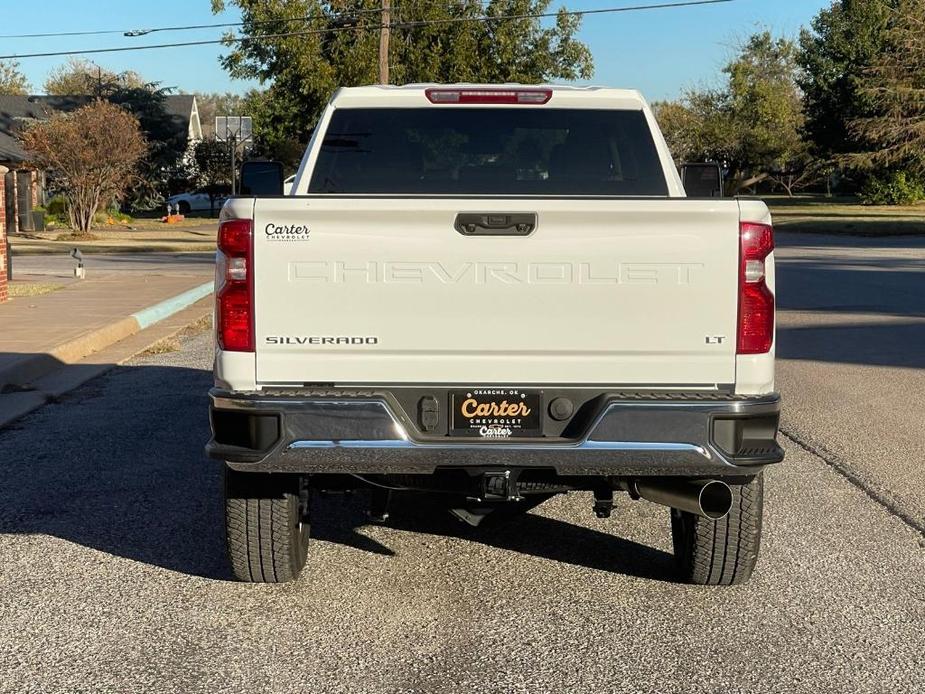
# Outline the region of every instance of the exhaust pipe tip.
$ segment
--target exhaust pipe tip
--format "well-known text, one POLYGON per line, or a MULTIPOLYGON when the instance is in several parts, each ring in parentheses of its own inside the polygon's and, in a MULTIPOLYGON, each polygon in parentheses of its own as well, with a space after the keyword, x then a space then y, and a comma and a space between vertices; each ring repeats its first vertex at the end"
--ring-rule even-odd
POLYGON ((641 480, 628 483, 628 490, 638 498, 704 517, 710 520, 717 521, 725 517, 730 511, 733 501, 733 494, 729 485, 719 480, 685 480, 681 481, 665 480, 641 480))
POLYGON ((707 518, 713 520, 719 520, 725 517, 729 513, 733 501, 731 488, 725 483, 717 480, 712 480, 702 486, 698 499, 698 504, 702 515, 707 518))

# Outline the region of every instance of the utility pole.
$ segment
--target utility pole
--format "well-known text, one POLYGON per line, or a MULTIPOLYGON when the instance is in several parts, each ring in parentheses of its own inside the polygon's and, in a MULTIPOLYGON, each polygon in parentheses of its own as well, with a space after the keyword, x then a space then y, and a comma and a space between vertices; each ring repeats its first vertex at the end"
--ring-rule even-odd
POLYGON ((390 6, 391 0, 382 0, 382 14, 380 30, 379 57, 379 80, 380 84, 389 84, 389 53, 390 31, 390 6))

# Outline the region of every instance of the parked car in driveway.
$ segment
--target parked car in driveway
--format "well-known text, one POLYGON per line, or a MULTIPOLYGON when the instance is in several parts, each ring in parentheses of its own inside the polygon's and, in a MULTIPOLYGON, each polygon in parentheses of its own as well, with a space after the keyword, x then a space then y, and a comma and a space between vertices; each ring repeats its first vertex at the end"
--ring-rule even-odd
POLYGON ((176 207, 181 214, 187 214, 191 212, 201 212, 218 211, 231 194, 230 186, 205 187, 171 196, 166 200, 167 204, 176 207))

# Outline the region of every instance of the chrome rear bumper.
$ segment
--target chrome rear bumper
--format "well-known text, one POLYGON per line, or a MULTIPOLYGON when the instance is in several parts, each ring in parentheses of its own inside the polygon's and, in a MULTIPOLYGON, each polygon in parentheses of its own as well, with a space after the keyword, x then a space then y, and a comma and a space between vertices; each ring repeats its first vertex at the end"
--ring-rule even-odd
POLYGON ((778 394, 752 398, 711 396, 699 399, 680 394, 676 400, 663 394, 651 397, 602 394, 600 407, 583 432, 573 438, 554 437, 496 440, 465 439, 423 435, 409 415, 388 392, 344 391, 342 396, 291 393, 231 393, 215 390, 210 394, 213 437, 206 448, 211 457, 226 461, 234 469, 270 472, 428 474, 440 468, 483 467, 549 468, 563 475, 659 476, 669 475, 718 477, 755 474, 757 468, 783 460, 783 452, 775 441, 780 405, 778 394))

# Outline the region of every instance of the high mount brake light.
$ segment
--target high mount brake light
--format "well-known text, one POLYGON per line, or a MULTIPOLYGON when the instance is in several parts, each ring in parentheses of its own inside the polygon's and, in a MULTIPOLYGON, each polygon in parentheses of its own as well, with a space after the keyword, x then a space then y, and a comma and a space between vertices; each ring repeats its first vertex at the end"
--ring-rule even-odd
POLYGON ((255 351, 253 303, 253 230, 251 220, 231 220, 222 223, 219 228, 217 244, 221 257, 220 261, 221 285, 216 296, 217 306, 217 324, 216 329, 219 346, 225 351, 251 352, 255 351))
POLYGON ((425 89, 425 95, 431 103, 438 104, 545 104, 552 98, 552 89, 447 89, 425 89))
POLYGON ((766 283, 766 260, 774 248, 773 229, 770 225, 744 222, 740 226, 740 254, 737 338, 737 354, 761 354, 769 352, 773 343, 775 319, 775 298, 766 283))

